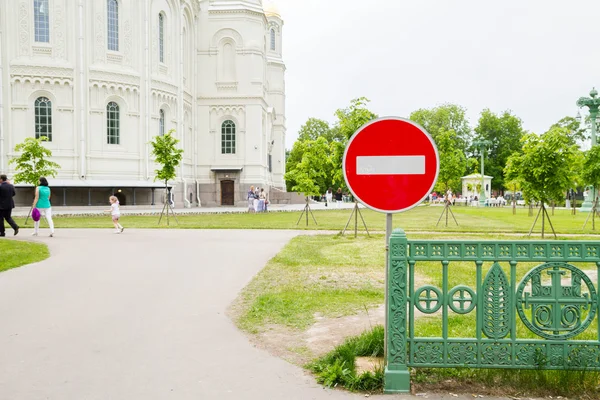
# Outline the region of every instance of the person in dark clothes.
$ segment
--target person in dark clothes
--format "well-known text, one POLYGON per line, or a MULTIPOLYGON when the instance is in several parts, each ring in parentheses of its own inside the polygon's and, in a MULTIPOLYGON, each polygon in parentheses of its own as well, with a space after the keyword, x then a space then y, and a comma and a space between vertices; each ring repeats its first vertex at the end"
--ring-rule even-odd
POLYGON ((340 189, 339 187, 336 193, 335 192, 335 197, 337 208, 340 208, 340 206, 343 200, 343 195, 341 187, 340 189))
POLYGON ((5 230, 4 221, 8 222, 8 223, 14 230, 15 237, 19 232, 19 228, 11 216, 14 206, 14 202, 13 197, 16 195, 14 187, 8 180, 7 176, 3 174, 4 175, 0 175, 0 237, 5 237, 5 230))

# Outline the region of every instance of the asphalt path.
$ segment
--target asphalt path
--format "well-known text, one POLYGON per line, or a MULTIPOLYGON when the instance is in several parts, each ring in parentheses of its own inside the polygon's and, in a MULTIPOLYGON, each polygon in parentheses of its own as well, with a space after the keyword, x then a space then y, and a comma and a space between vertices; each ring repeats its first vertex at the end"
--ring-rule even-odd
MULTIPOLYGON (((301 369, 254 347, 226 316, 226 309, 250 280, 298 231, 183 230, 127 230, 121 235, 112 234, 112 230, 83 230, 59 229, 53 239, 43 230, 32 240, 48 243, 52 256, 43 262, 0 273, 0 400, 49 400, 282 399, 357 399, 365 396, 324 389, 301 369)), ((458 399, 450 394, 444 396, 427 394, 416 398, 441 399, 458 399)), ((387 399, 405 399, 413 396, 375 396, 387 399)), ((28 239, 29 230, 23 229, 18 239, 28 239)))

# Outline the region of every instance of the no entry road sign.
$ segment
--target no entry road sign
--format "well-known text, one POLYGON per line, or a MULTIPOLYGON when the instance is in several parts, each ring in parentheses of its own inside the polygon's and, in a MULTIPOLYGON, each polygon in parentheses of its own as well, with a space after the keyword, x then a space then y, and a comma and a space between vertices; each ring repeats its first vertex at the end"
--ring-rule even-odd
POLYGON ((343 161, 343 172, 347 185, 356 199, 368 207, 379 212, 394 213, 405 211, 421 203, 432 190, 437 180, 439 169, 439 157, 436 145, 431 137, 422 127, 411 121, 396 117, 385 117, 367 123, 354 133, 345 150, 343 161))

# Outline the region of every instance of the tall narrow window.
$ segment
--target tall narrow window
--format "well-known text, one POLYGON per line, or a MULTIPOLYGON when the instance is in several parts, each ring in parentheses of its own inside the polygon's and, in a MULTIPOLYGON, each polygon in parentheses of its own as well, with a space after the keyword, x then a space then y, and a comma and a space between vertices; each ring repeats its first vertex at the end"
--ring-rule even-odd
POLYGON ((37 140, 42 137, 46 137, 48 141, 52 141, 52 103, 48 98, 44 97, 38 97, 35 102, 35 136, 37 140))
POLYGON ((222 154, 235 154, 236 142, 236 138, 235 123, 230 120, 225 120, 222 125, 222 154))
POLYGON ((119 50, 119 41, 118 4, 118 0, 108 0, 107 7, 108 35, 108 50, 117 51, 119 50))
POLYGON ((159 58, 160 62, 164 62, 164 16, 161 12, 159 15, 159 58))
POLYGON ((107 105, 107 144, 120 144, 120 116, 119 107, 117 103, 113 102, 109 102, 107 105))
POLYGON ((34 0, 34 19, 35 41, 38 42, 49 43, 49 17, 48 0, 34 0))
POLYGON ((276 50, 276 38, 275 31, 276 30, 272 29, 270 31, 270 49, 274 51, 276 50))
POLYGON ((165 115, 164 110, 161 109, 159 112, 159 136, 164 136, 165 132, 165 115))

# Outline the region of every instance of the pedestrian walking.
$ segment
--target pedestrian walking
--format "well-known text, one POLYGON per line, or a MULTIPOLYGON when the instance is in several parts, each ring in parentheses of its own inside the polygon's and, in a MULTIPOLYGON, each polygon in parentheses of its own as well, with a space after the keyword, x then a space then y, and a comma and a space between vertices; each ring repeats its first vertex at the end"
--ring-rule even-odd
POLYGON ((251 186, 247 194, 248 206, 248 212, 250 213, 254 213, 256 210, 254 206, 255 194, 254 190, 254 186, 251 186))
MULTIPOLYGON (((48 223, 50 230, 49 236, 52 237, 54 236, 54 226, 52 218, 51 200, 51 190, 48 183, 47 179, 44 177, 39 177, 39 184, 35 190, 35 196, 32 207, 37 208, 42 215, 44 215, 48 223)), ((32 236, 38 236, 40 221, 40 220, 34 222, 34 231, 32 236)))
POLYGON ((336 204, 337 208, 340 208, 340 206, 343 201, 343 195, 342 188, 338 188, 337 193, 336 191, 335 196, 336 204))
POLYGON ((13 228, 15 237, 19 231, 19 227, 12 218, 11 214, 14 207, 14 202, 13 198, 16 193, 13 185, 11 184, 6 175, 2 174, 0 177, 0 237, 5 237, 5 227, 4 220, 13 228))
POLYGON ((260 189, 259 199, 258 212, 264 212, 266 211, 266 207, 265 205, 267 197, 266 198, 266 193, 263 188, 260 189))
POLYGON ((333 198, 333 194, 332 189, 330 186, 327 191, 325 196, 326 198, 326 208, 331 202, 332 204, 333 198))
POLYGON ((111 205, 111 209, 105 211, 111 213, 112 221, 115 227, 115 234, 119 234, 123 232, 124 231, 124 227, 119 223, 120 215, 120 204, 117 197, 115 196, 110 196, 109 201, 111 205))

